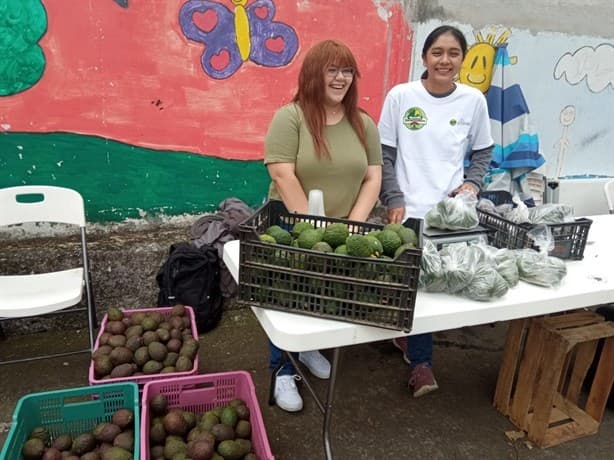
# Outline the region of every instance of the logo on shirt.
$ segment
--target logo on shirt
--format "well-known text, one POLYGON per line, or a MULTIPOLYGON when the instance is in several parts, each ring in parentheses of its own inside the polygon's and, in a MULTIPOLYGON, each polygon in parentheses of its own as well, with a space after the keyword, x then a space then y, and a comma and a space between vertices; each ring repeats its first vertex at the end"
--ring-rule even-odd
POLYGON ((417 107, 412 107, 406 111, 403 117, 403 123, 406 128, 413 131, 421 129, 427 124, 428 119, 425 113, 421 108, 417 107))

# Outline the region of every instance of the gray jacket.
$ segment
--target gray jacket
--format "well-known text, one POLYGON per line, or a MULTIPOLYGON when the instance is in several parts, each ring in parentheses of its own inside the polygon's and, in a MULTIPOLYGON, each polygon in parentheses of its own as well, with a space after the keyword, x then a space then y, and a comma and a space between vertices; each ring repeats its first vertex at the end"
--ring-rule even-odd
MULTIPOLYGON (((405 207, 403 193, 400 189, 396 175, 395 167, 397 155, 397 148, 382 144, 383 164, 381 189, 379 198, 381 202, 387 209, 405 207)), ((479 192, 481 189, 483 179, 487 172, 492 158, 492 154, 493 146, 484 149, 472 151, 469 155, 470 165, 464 171, 465 176, 464 181, 476 186, 479 192)))

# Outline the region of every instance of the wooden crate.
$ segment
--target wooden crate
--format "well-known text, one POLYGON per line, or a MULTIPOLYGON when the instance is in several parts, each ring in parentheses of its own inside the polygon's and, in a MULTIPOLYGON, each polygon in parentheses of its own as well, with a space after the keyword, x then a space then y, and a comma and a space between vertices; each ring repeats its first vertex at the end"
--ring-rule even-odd
POLYGON ((597 433, 614 379, 614 322, 606 322, 602 316, 590 311, 579 311, 566 314, 516 320, 511 322, 508 330, 493 403, 496 408, 505 415, 518 427, 527 432, 529 439, 541 447, 548 447, 583 436, 597 433), (583 397, 581 390, 589 368, 594 358, 599 339, 605 339, 596 372, 587 398, 583 397))

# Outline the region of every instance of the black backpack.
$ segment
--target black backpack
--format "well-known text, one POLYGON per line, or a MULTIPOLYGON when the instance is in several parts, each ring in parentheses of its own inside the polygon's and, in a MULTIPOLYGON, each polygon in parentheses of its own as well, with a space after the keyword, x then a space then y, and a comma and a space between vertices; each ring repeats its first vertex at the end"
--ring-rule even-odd
POLYGON ((194 310, 198 332, 203 333, 213 329, 221 319, 223 308, 223 300, 220 291, 219 257, 216 249, 210 245, 204 245, 199 248, 190 243, 182 242, 170 246, 168 258, 159 270, 156 276, 156 280, 160 289, 158 299, 158 306, 171 306, 177 304, 191 306, 194 310))

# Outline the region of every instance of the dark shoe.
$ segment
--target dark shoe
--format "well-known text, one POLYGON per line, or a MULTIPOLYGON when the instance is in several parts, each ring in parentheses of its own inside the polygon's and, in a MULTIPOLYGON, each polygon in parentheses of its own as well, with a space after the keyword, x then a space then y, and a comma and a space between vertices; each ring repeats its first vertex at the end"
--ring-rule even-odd
POLYGON ((410 364, 409 357, 408 359, 406 351, 407 347, 407 337, 400 337, 392 339, 392 341, 393 345, 403 353, 403 360, 408 364, 410 364))
POLYGON ((431 367, 427 364, 419 364, 412 369, 410 374, 409 383, 410 390, 413 391, 413 397, 419 397, 434 391, 438 389, 438 385, 436 381, 431 367))

